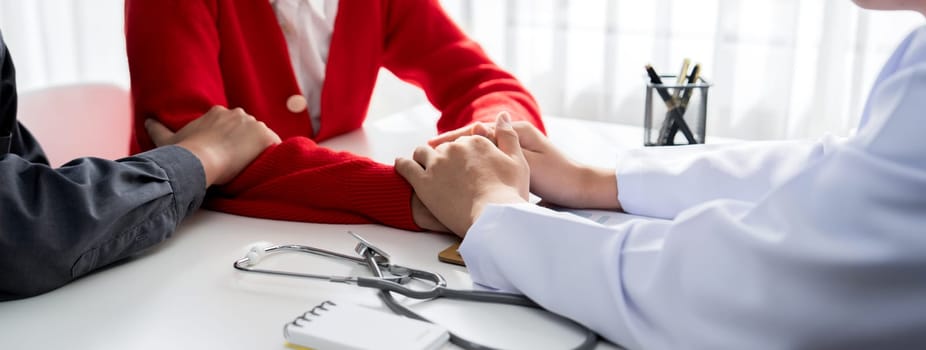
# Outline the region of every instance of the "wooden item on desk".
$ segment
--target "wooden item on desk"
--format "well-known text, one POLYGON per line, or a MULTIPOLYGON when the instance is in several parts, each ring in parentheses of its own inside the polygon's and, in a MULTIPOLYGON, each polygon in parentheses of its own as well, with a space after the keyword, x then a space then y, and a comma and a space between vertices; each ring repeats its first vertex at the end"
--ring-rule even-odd
POLYGON ((438 256, 439 261, 446 263, 458 265, 465 266, 465 263, 462 257, 459 253, 458 250, 461 242, 456 242, 439 253, 438 256))

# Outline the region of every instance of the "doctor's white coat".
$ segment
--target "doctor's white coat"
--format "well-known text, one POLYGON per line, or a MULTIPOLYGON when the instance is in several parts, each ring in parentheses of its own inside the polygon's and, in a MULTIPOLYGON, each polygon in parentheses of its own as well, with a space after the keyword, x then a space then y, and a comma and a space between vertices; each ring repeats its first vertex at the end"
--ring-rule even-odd
POLYGON ((618 196, 628 213, 672 219, 667 221, 635 220, 617 227, 606 227, 579 217, 526 204, 489 206, 469 231, 460 250, 476 283, 492 288, 523 293, 548 309, 582 323, 612 341, 632 349, 767 349, 926 348, 926 27, 909 34, 884 67, 871 92, 857 134, 848 140, 825 139, 818 142, 772 142, 639 150, 625 155, 617 161, 618 196))

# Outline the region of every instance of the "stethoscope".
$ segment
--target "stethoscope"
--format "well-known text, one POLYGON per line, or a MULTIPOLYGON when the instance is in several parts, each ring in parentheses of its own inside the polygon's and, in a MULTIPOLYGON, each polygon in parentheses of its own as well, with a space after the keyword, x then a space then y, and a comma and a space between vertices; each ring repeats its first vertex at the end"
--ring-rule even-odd
MULTIPOLYGON (((284 245, 252 246, 245 257, 234 262, 234 268, 243 271, 324 280, 331 282, 354 284, 360 287, 379 289, 378 296, 389 309, 395 313, 411 318, 431 323, 433 322, 421 316, 394 299, 391 292, 415 299, 433 299, 442 297, 452 299, 513 305, 540 308, 540 306, 524 296, 518 294, 483 291, 450 289, 446 287, 447 283, 443 276, 437 273, 391 264, 389 254, 353 232, 347 232, 359 241, 354 250, 360 256, 352 256, 304 245, 284 245), (307 253, 337 259, 342 259, 367 266, 375 277, 324 275, 255 268, 265 256, 282 252, 307 253), (429 289, 414 289, 404 286, 414 279, 427 282, 432 285, 429 289)), ((494 349, 471 341, 450 332, 450 341, 465 349, 494 349)), ((574 349, 591 349, 597 344, 598 334, 583 326, 586 333, 583 342, 574 349)))

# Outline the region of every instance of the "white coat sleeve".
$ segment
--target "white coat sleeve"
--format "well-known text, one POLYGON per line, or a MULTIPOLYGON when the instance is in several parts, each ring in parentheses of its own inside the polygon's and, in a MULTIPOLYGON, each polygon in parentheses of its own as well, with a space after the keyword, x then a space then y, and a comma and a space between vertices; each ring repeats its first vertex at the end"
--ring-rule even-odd
POLYGON ((807 140, 771 141, 668 147, 651 147, 629 150, 619 157, 616 164, 618 184, 618 194, 623 210, 631 214, 662 218, 672 218, 685 209, 706 201, 716 199, 732 199, 755 202, 770 190, 808 165, 820 159, 845 139, 828 136, 817 141, 807 140))
POLYGON ((759 200, 716 199, 680 212, 672 221, 636 220, 611 228, 580 218, 529 205, 488 206, 469 231, 460 250, 476 284, 523 293, 548 309, 587 325, 609 340, 632 349, 769 349, 924 348, 926 337, 926 243, 926 99, 918 97, 926 92, 926 68, 922 65, 886 80, 870 101, 870 121, 854 139, 837 146, 773 188, 759 200))

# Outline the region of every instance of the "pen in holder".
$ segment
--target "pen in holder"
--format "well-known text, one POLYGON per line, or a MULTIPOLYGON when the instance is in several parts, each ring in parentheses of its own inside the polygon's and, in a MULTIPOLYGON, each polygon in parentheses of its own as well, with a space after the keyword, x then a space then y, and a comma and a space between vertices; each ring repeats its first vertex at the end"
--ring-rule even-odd
POLYGON ((703 78, 694 73, 689 77, 683 83, 677 84, 677 76, 666 75, 657 77, 661 79, 652 79, 647 84, 645 99, 644 128, 644 146, 682 145, 689 144, 703 144, 705 140, 705 129, 708 89, 712 85, 703 78))

